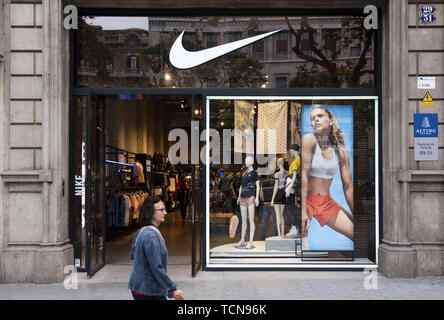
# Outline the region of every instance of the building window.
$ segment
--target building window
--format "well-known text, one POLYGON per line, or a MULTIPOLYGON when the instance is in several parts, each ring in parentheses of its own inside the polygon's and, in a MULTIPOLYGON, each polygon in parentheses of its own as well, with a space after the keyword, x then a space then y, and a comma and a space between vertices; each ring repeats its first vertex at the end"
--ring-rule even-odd
POLYGON ((185 32, 183 38, 183 42, 184 48, 189 49, 194 49, 196 40, 194 32, 185 32))
MULTIPOLYGON (((377 98, 361 97, 346 97, 317 96, 315 100, 311 97, 293 97, 286 99, 281 96, 268 95, 264 97, 257 96, 207 97, 207 114, 209 118, 205 130, 215 129, 222 137, 224 129, 234 131, 234 141, 225 143, 212 144, 212 157, 209 151, 204 158, 212 165, 205 168, 207 197, 205 201, 206 226, 208 233, 206 254, 208 267, 220 268, 229 259, 226 266, 237 264, 254 266, 257 262, 250 260, 252 256, 239 254, 239 250, 255 246, 255 255, 260 252, 267 256, 267 265, 279 264, 306 265, 315 261, 320 264, 343 260, 342 265, 374 262, 375 243, 380 239, 375 238, 374 230, 379 227, 375 222, 378 212, 375 208, 375 195, 378 189, 375 173, 375 164, 379 160, 375 155, 375 141, 378 141, 377 130, 374 130, 377 119, 375 112, 377 98), (334 157, 337 153, 335 148, 340 147, 347 155, 348 161, 344 166, 354 174, 343 177, 339 169, 333 173, 336 183, 329 185, 328 189, 332 198, 349 214, 348 231, 343 233, 339 228, 329 230, 320 226, 321 217, 313 217, 306 237, 292 249, 271 249, 274 233, 272 221, 266 217, 275 213, 273 208, 266 210, 266 203, 272 201, 274 184, 278 178, 274 174, 276 165, 268 166, 257 163, 257 171, 251 174, 252 179, 259 182, 261 195, 258 203, 264 204, 262 229, 250 235, 244 230, 229 239, 223 231, 229 228, 229 218, 224 224, 219 219, 236 210, 236 204, 231 201, 230 189, 239 190, 244 172, 241 154, 286 154, 291 145, 300 145, 305 136, 317 136, 322 139, 324 134, 312 127, 312 122, 315 117, 327 118, 334 117, 337 131, 330 128, 330 134, 342 140, 325 148, 334 157), (347 199, 343 186, 347 184, 355 196, 347 199), (276 141, 270 148, 269 139, 276 141), (303 245, 308 248, 306 252, 302 252, 303 245), (287 259, 292 256, 301 260, 287 259), (336 256, 332 256, 328 252, 335 252, 336 256), (307 252, 310 258, 306 260, 307 252)), ((310 187, 318 188, 317 182, 311 181, 303 187, 298 183, 293 193, 301 195, 294 198, 296 208, 300 206, 310 187)), ((281 234, 295 234, 291 220, 280 225, 281 234)), ((308 164, 318 151, 308 150, 310 158, 300 155, 300 168, 308 164)), ((252 227, 254 222, 245 218, 238 223, 252 227)), ((321 156, 320 166, 326 166, 330 160, 321 156)), ((253 188, 245 197, 258 191, 253 188)), ((285 184, 285 174, 280 181, 285 184)), ((276 80, 286 78, 279 76, 276 80)))
POLYGON ((113 72, 113 63, 110 63, 106 65, 106 69, 109 73, 113 72))
POLYGON ((240 32, 229 32, 227 33, 228 41, 228 42, 232 42, 236 41, 241 40, 242 36, 242 33, 240 32))
POLYGON ((337 39, 342 31, 339 29, 327 29, 322 32, 323 36, 324 48, 325 54, 328 59, 335 58, 337 53, 337 39))
POLYGON ((252 57, 257 59, 260 60, 265 60, 265 40, 261 40, 252 44, 252 57))
POLYGON ((350 56, 353 57, 359 57, 361 54, 361 48, 359 47, 350 47, 350 56))
POLYGON ((139 38, 136 34, 129 34, 127 37, 126 41, 129 48, 135 48, 140 47, 140 44, 141 42, 139 38))
POLYGON ((218 33, 206 33, 205 36, 206 43, 206 48, 209 48, 214 47, 218 45, 218 33))
POLYGON ((286 32, 281 32, 276 34, 276 60, 284 60, 288 59, 288 33, 286 32))
POLYGON ((300 47, 303 54, 311 56, 312 54, 312 52, 310 48, 309 39, 309 33, 307 32, 303 32, 301 36, 301 40, 300 47))
POLYGON ((130 56, 128 57, 127 66, 127 70, 128 68, 130 72, 137 72, 139 67, 138 61, 138 57, 136 56, 130 56))
POLYGON ((216 88, 218 83, 217 79, 208 79, 206 82, 206 86, 209 88, 216 88))
POLYGON ((275 81, 276 85, 276 88, 286 88, 287 86, 287 77, 276 77, 275 81))

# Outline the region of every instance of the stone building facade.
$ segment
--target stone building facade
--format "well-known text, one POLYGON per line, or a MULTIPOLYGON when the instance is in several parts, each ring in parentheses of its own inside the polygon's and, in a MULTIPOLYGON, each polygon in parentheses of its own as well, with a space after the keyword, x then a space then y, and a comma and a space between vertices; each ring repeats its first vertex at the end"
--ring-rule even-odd
MULTIPOLYGON (((340 0, 328 4, 324 1, 236 1, 183 1, 131 0, 94 0, 94 7, 115 8, 235 8, 360 8, 373 3, 382 10, 382 122, 380 126, 382 141, 380 146, 383 196, 380 201, 381 227, 379 254, 379 272, 392 277, 411 277, 444 274, 444 143, 443 139, 444 121, 444 5, 442 1, 402 0, 340 0), (439 161, 429 162, 413 161, 413 113, 431 112, 439 114, 439 161), (430 90, 435 102, 435 107, 422 107, 420 103, 425 93, 416 86, 418 76, 436 76, 436 89, 430 90), (430 24, 420 24, 419 9, 422 4, 434 5, 436 21, 430 24)), ((63 281, 64 267, 73 264, 73 249, 69 239, 68 212, 69 78, 69 33, 63 26, 65 1, 60 0, 2 0, 0 11, 0 254, 0 283, 26 282, 33 283, 49 283, 63 281)), ((91 6, 91 1, 73 0, 68 3, 83 7, 91 6)))

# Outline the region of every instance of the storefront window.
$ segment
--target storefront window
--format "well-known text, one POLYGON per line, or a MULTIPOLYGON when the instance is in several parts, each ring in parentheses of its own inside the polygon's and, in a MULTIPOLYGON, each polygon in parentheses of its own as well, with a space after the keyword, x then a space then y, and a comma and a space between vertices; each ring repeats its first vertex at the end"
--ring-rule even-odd
POLYGON ((374 30, 364 30, 362 17, 344 16, 280 16, 258 17, 235 16, 215 17, 85 17, 80 18, 79 29, 76 33, 76 56, 77 62, 76 87, 112 87, 116 88, 137 87, 204 88, 209 79, 217 79, 217 88, 230 88, 233 84, 238 88, 277 88, 273 82, 267 83, 267 77, 274 79, 285 70, 288 74, 288 86, 298 88, 343 88, 374 87, 376 65, 374 39, 374 30), (210 61, 187 69, 177 69, 169 59, 170 49, 181 32, 185 31, 182 43, 185 50, 198 51, 273 31, 281 29, 281 31, 210 61), (137 58, 137 62, 127 60, 128 54, 137 58), (112 63, 113 69, 107 68, 112 63))
POLYGON ((377 158, 377 139, 375 126, 377 97, 207 97, 207 111, 210 116, 207 123, 207 141, 212 141, 206 155, 207 167, 207 267, 231 264, 278 264, 287 266, 310 263, 314 258, 318 263, 338 261, 352 265, 371 264, 375 257, 375 230, 377 215, 375 207, 377 192, 376 170, 377 158))

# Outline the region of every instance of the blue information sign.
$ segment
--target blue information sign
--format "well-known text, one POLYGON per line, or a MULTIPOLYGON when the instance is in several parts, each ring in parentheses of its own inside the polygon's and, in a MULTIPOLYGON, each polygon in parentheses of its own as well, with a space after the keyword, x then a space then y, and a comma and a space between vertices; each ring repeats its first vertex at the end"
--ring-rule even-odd
POLYGON ((438 137, 438 114, 414 114, 414 137, 438 137))
POLYGON ((414 114, 414 161, 438 161, 438 114, 414 114))

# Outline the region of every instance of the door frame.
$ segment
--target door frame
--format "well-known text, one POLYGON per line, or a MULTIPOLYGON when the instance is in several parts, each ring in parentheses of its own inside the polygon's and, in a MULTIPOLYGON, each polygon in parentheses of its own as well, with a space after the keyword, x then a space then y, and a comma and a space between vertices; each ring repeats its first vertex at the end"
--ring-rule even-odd
MULTIPOLYGON (((85 117, 86 125, 86 166, 87 170, 84 183, 84 187, 86 199, 85 206, 85 236, 82 240, 82 244, 85 255, 85 266, 77 269, 80 272, 87 272, 88 277, 92 276, 106 264, 106 245, 103 246, 103 263, 93 270, 91 268, 92 256, 91 246, 93 222, 91 220, 91 194, 90 190, 91 180, 90 174, 91 162, 91 118, 92 98, 95 96, 101 96, 121 94, 141 94, 149 96, 176 95, 190 95, 193 102, 191 110, 191 120, 197 120, 194 116, 195 98, 198 94, 192 89, 177 89, 173 88, 157 89, 131 89, 127 88, 117 89, 77 88, 72 88, 70 99, 71 109, 69 122, 70 126, 69 148, 70 152, 69 159, 69 173, 70 181, 74 181, 75 173, 73 169, 73 161, 74 143, 76 139, 75 133, 72 129, 76 108, 76 97, 86 97, 86 113, 85 117)), ((190 207, 192 215, 190 220, 192 223, 192 248, 191 252, 192 262, 192 275, 194 278, 201 267, 202 267, 204 259, 203 255, 205 243, 204 234, 202 228, 203 224, 202 217, 204 217, 204 197, 200 196, 193 197, 192 207, 190 207), (198 207, 200 211, 199 217, 195 220, 197 212, 194 210, 196 198, 199 202, 198 207), (196 251, 197 245, 196 241, 200 241, 200 252, 196 251), (197 238, 199 232, 201 238, 197 238)), ((79 227, 72 223, 72 218, 75 214, 74 201, 75 198, 73 184, 71 184, 69 200, 70 234, 73 229, 79 227)), ((199 120, 200 128, 205 124, 205 115, 203 114, 199 120)), ((201 188, 204 184, 204 175, 201 174, 198 184, 201 188)), ((193 185, 195 182, 194 177, 196 164, 192 164, 193 185)), ((106 231, 103 235, 103 242, 106 243, 106 231)), ((199 165, 202 166, 202 164, 199 156, 199 165)), ((202 105, 202 113, 206 109, 202 105)), ((101 223, 105 228, 105 220, 101 223)), ((201 166, 200 171, 204 173, 203 169, 201 166)), ((105 213, 102 218, 105 219, 105 213)))

